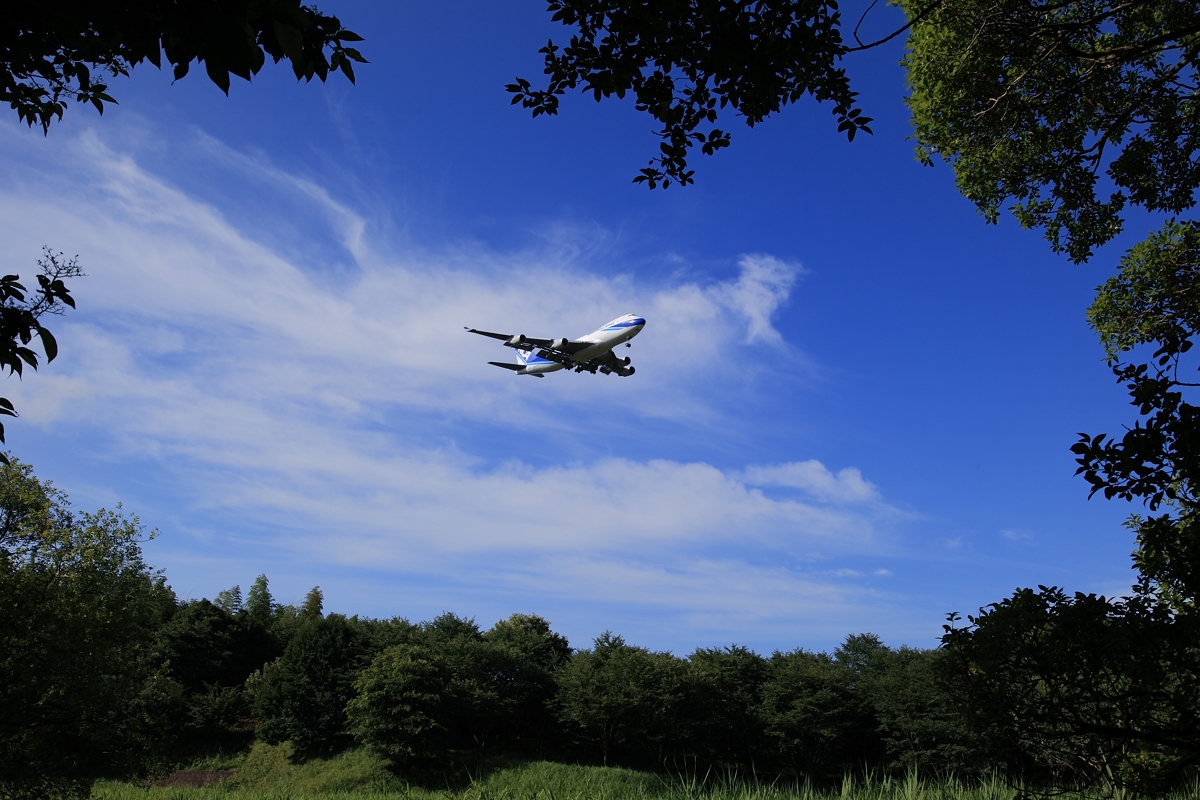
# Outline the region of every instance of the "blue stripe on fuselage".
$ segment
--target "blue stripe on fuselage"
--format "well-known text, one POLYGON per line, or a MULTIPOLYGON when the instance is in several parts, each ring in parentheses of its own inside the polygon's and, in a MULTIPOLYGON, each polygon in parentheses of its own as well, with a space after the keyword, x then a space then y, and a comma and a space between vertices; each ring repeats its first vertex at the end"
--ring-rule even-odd
POLYGON ((625 321, 603 328, 602 332, 618 330, 626 328, 645 324, 645 319, 635 319, 633 320, 625 321))

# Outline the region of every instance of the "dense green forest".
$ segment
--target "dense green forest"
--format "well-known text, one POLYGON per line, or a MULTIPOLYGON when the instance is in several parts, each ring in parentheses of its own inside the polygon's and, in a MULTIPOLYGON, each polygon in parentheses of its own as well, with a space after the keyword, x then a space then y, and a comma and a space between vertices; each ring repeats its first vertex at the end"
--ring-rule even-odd
MULTIPOLYGON (((1103 692, 1116 671, 1095 651, 1058 677, 1045 668, 1031 683, 1031 662, 1048 654, 1069 658, 1076 634, 1102 644, 1107 633, 1078 627, 1112 615, 1084 608, 1056 632, 1054 619, 1037 619, 1033 601, 992 608, 1004 624, 949 630, 940 650, 892 649, 870 634, 850 635, 832 654, 794 650, 763 655, 735 645, 698 650, 684 657, 638 647, 609 632, 576 649, 540 616, 516 614, 487 628, 449 612, 427 622, 370 619, 325 612, 320 588, 313 587, 300 607, 276 603, 262 574, 244 594, 237 585, 208 600, 180 600, 140 553, 144 527, 120 510, 77 514, 62 493, 16 460, 0 469, 0 599, 7 624, 0 636, 0 795, 9 798, 87 795, 95 779, 161 774, 201 758, 244 750, 255 742, 290 745, 296 759, 324 757, 360 745, 403 775, 429 775, 462 758, 503 757, 623 766, 662 771, 765 775, 819 785, 839 782, 849 772, 902 776, 914 770, 972 780, 1003 776, 1037 785, 1088 784, 1089 767, 1101 762, 1111 781, 1165 789, 1178 784, 1191 761, 1170 739, 1126 749, 1125 761, 1112 747, 1116 737, 1092 741, 1082 719, 1057 718, 1059 729, 1028 735, 1014 712, 1048 703, 1073 690, 1103 692), (997 657, 1017 619, 1027 647, 997 657)), ((1122 704, 1139 703, 1140 718, 1169 722, 1171 709, 1194 714, 1195 664, 1169 662, 1172 618, 1159 619, 1156 668, 1129 667, 1130 649, 1148 646, 1140 639, 1115 652, 1124 697, 1088 697, 1088 713, 1133 713, 1122 704), (1157 682, 1158 697, 1136 695, 1139 680, 1157 682)))
POLYGON ((609 633, 576 650, 540 616, 516 614, 487 628, 449 612, 421 624, 398 617, 381 621, 326 612, 316 586, 298 608, 273 601, 266 576, 259 576, 244 594, 236 585, 210 600, 181 600, 139 554, 140 521, 119 512, 74 513, 62 494, 17 461, 0 471, 4 571, 0 588, 7 618, 18 622, 3 632, 3 680, 0 776, 12 797, 86 790, 93 779, 163 772, 207 755, 245 748, 254 741, 292 744, 298 757, 325 756, 361 743, 402 770, 429 771, 454 754, 488 754, 652 768, 715 766, 833 781, 864 764, 899 773, 918 762, 923 769, 975 771, 978 747, 938 678, 939 651, 888 648, 874 635, 852 635, 832 654, 796 650, 764 656, 737 646, 697 650, 686 657, 646 650, 609 633))

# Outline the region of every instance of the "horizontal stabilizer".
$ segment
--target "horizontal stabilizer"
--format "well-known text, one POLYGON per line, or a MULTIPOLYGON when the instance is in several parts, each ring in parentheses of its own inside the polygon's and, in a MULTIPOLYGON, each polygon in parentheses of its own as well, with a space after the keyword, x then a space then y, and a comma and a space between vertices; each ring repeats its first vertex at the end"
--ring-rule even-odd
POLYGON ((518 371, 524 368, 522 364, 516 364, 497 362, 488 362, 489 364, 514 371, 518 371))

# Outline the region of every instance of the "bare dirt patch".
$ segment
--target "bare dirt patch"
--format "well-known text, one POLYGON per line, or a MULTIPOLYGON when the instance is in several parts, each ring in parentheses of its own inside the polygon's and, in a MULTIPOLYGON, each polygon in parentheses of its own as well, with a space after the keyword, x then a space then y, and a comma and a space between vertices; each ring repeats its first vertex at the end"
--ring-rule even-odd
POLYGON ((165 776, 154 779, 148 782, 151 787, 203 787, 217 784, 233 776, 237 770, 227 769, 229 770, 177 770, 165 776))

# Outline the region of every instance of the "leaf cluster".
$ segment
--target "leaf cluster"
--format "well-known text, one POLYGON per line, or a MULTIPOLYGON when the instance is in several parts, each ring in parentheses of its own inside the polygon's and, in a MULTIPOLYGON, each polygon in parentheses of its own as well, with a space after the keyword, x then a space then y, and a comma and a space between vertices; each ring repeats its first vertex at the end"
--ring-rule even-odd
POLYGON ((24 3, 7 10, 0 20, 0 51, 5 54, 0 74, 0 101, 7 102, 28 125, 38 124, 46 131, 54 119, 61 118, 69 101, 90 104, 102 113, 106 103, 116 102, 108 92, 107 76, 127 75, 130 69, 147 60, 161 69, 165 60, 176 80, 187 75, 193 62, 203 63, 208 77, 227 94, 232 74, 249 81, 269 57, 274 63, 288 59, 298 80, 324 79, 337 70, 354 82, 353 62, 365 62, 360 52, 346 44, 362 38, 343 27, 337 17, 324 14, 296 0, 69 0, 51 3, 24 3))
POLYGON ((561 95, 577 88, 599 100, 633 94, 636 109, 647 113, 661 126, 659 152, 633 180, 653 188, 694 182, 686 159, 694 146, 707 156, 730 144, 731 134, 715 124, 727 107, 752 126, 809 94, 820 102, 832 102, 839 129, 852 141, 859 131, 870 133, 870 119, 858 108, 845 71, 838 64, 847 49, 840 32, 840 15, 836 0, 551 0, 548 5, 553 20, 575 29, 567 46, 560 47, 551 40, 540 52, 545 55, 545 88, 535 89, 529 80, 519 78, 505 88, 513 94, 512 103, 532 110, 533 116, 557 114, 561 95))
MULTIPOLYGON (((55 253, 48 247, 43 247, 43 257, 38 260, 37 290, 31 294, 15 274, 0 276, 0 371, 7 369, 9 375, 23 376, 24 366, 38 369, 38 353, 30 347, 36 336, 39 341, 47 362, 52 361, 58 354, 57 342, 51 332, 38 322, 43 316, 61 314, 64 306, 76 307, 63 280, 83 276, 77 257, 64 261, 61 253, 55 253)), ((9 399, 0 397, 0 416, 18 416, 15 408, 9 399)), ((0 423, 0 443, 4 442, 4 427, 0 423)), ((0 463, 7 463, 7 456, 0 453, 0 463)))
MULTIPOLYGON (((953 164, 960 192, 975 203, 990 222, 996 220, 1002 205, 1011 198, 1015 215, 1025 227, 1042 227, 1054 250, 1082 262, 1123 228, 1122 211, 1130 204, 1175 214, 1193 206, 1200 181, 1200 99, 1197 95, 1196 59, 1200 52, 1200 19, 1191 0, 957 0, 945 3, 913 24, 904 61, 911 91, 909 101, 921 158, 929 163, 935 155, 953 164)), ((920 0, 900 0, 899 5, 913 18, 928 10, 920 0)))
POLYGON ((1187 360, 1200 324, 1200 225, 1172 220, 1122 258, 1119 273, 1100 287, 1088 319, 1100 335, 1115 375, 1126 387, 1140 418, 1119 437, 1083 434, 1074 448, 1080 472, 1092 487, 1092 494, 1143 502, 1151 512, 1166 508, 1167 512, 1147 519, 1133 516, 1129 523, 1138 536, 1138 548, 1133 557, 1148 592, 1152 590, 1177 607, 1194 606, 1200 596, 1200 454, 1200 409, 1186 400, 1185 393, 1199 384, 1189 377, 1187 360))

